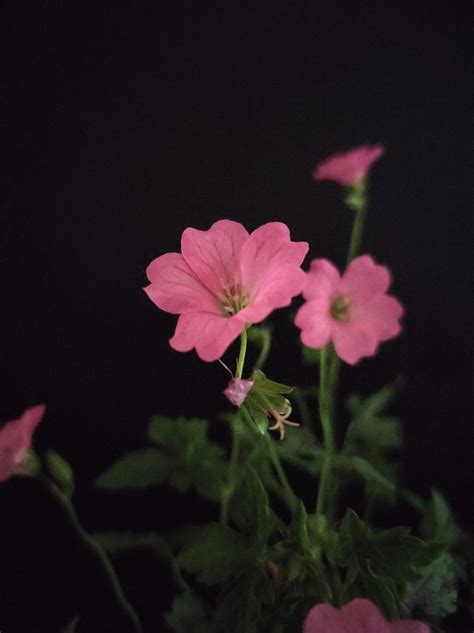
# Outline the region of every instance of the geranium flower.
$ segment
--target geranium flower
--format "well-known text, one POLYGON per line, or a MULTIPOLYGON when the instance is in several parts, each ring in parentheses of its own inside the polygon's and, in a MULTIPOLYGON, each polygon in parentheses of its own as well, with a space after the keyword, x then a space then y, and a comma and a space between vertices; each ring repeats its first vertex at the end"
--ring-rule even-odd
POLYGON ((161 309, 179 316, 174 336, 170 340, 171 346, 178 351, 185 352, 195 348, 200 358, 205 361, 214 361, 221 357, 230 344, 239 336, 247 324, 261 322, 275 309, 289 305, 293 297, 301 292, 305 282, 305 274, 300 267, 308 249, 307 242, 291 242, 289 230, 285 224, 278 222, 265 224, 249 234, 241 224, 230 220, 222 220, 213 224, 207 232, 188 227, 183 233, 181 243, 181 253, 167 253, 152 261, 145 272, 151 284, 144 289, 151 300, 161 309))
POLYGON ((38 405, 25 410, 21 417, 18 419, 10 421, 0 430, 0 482, 9 479, 11 475, 22 472, 27 455, 31 445, 32 436, 34 431, 44 415, 45 409, 45 405, 38 405))
POLYGON ((318 164, 313 173, 313 177, 317 180, 332 180, 344 186, 354 186, 364 180, 372 164, 383 155, 384 151, 383 146, 379 144, 374 146, 364 145, 350 150, 346 152, 333 155, 318 164))
POLYGON ((403 308, 395 298, 385 293, 392 280, 388 268, 376 264, 370 255, 362 255, 353 260, 342 277, 334 265, 325 259, 317 259, 312 261, 303 295, 306 301, 296 315, 295 323, 301 330, 301 340, 307 347, 319 349, 323 347, 331 340, 339 357, 351 365, 357 363, 361 358, 374 355, 380 342, 388 340, 398 335, 401 329, 399 320, 403 313, 403 308))
POLYGON ((403 620, 387 622, 375 605, 370 600, 358 598, 345 605, 339 610, 329 604, 318 604, 309 611, 304 623, 303 633, 431 633, 428 625, 419 621, 403 620))

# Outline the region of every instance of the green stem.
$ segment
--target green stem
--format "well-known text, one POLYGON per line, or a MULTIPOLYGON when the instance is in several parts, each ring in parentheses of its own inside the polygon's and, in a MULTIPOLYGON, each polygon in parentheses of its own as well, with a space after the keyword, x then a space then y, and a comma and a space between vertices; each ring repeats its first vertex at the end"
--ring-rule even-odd
POLYGON ((269 353, 271 345, 271 334, 268 328, 263 326, 263 327, 256 329, 252 330, 253 332, 257 332, 261 342, 261 348, 260 353, 254 367, 261 370, 265 363, 269 353))
POLYGON ((126 598, 123 592, 113 567, 101 545, 86 532, 80 523, 73 507, 60 491, 57 486, 43 475, 39 475, 38 479, 43 485, 51 496, 61 508, 76 536, 93 557, 102 570, 107 581, 109 588, 122 612, 126 614, 136 633, 142 633, 143 630, 139 620, 134 610, 126 598))
POLYGON ((364 196, 360 204, 354 209, 355 213, 355 217, 352 229, 352 231, 347 258, 347 265, 359 254, 366 217, 367 202, 364 194, 364 196))
POLYGON ((272 440, 267 431, 264 436, 269 450, 269 454, 274 467, 285 493, 289 506, 292 510, 297 506, 298 499, 293 491, 284 471, 272 440))
POLYGON ((334 452, 334 435, 331 414, 331 401, 332 401, 330 389, 331 385, 329 371, 330 351, 329 345, 321 349, 320 362, 319 408, 319 415, 322 427, 323 437, 323 444, 325 453, 323 461, 316 505, 316 511, 317 515, 321 515, 325 513, 326 502, 331 483, 331 465, 334 452))
POLYGON ((245 359, 247 347, 247 330, 246 328, 241 332, 240 346, 240 350, 236 368, 236 372, 235 377, 240 380, 242 377, 243 370, 245 359))

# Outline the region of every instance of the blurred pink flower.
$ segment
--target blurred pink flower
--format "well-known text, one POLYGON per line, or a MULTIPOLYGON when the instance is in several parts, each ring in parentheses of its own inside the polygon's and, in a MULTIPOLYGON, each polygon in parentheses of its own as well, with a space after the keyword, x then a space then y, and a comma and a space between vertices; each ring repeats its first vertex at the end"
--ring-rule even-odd
POLYGON ((232 378, 228 385, 223 393, 232 404, 239 407, 242 405, 254 384, 254 381, 245 379, 232 378))
POLYGON ((309 611, 304 623, 303 633, 431 633, 428 625, 419 621, 403 620, 392 622, 387 622, 375 605, 370 600, 358 598, 345 605, 339 610, 329 604, 318 604, 309 611))
POLYGON ((8 479, 13 474, 21 472, 30 447, 33 433, 43 416, 45 411, 45 405, 38 405, 25 410, 21 417, 18 419, 10 421, 0 430, 0 482, 8 479))
POLYGON ((249 234, 241 224, 230 220, 222 220, 214 223, 207 232, 188 227, 183 233, 181 241, 181 253, 167 253, 152 261, 146 271, 150 284, 144 290, 152 301, 161 309, 179 316, 174 336, 170 340, 171 346, 178 351, 185 352, 195 348, 200 358, 205 361, 214 361, 221 357, 228 347, 240 334, 247 323, 261 322, 275 309, 289 305, 293 297, 301 292, 305 282, 305 274, 300 267, 308 249, 307 242, 291 242, 289 230, 285 224, 278 222, 267 223, 249 234))
POLYGON ((403 308, 395 298, 386 293, 392 279, 388 268, 376 264, 370 255, 362 255, 353 260, 342 277, 332 263, 324 259, 313 260, 307 276, 307 282, 303 292, 306 301, 296 315, 295 323, 301 330, 301 340, 307 347, 319 349, 332 340, 336 352, 340 358, 352 365, 356 363, 363 357, 374 355, 380 342, 388 340, 398 335, 401 329, 399 320, 403 313, 403 308))
POLYGON ((384 151, 383 146, 379 144, 374 146, 364 145, 350 150, 344 153, 336 154, 329 157, 317 165, 313 173, 313 177, 317 180, 332 180, 344 186, 352 186, 357 184, 365 178, 372 164, 383 155, 384 151))

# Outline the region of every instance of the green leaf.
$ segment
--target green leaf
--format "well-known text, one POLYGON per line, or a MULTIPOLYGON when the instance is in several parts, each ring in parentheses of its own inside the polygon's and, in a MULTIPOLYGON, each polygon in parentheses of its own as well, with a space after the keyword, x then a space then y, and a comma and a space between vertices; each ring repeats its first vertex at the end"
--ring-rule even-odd
POLYGON ((71 467, 66 460, 65 460, 57 453, 53 451, 49 451, 46 455, 46 462, 48 470, 58 487, 69 500, 71 498, 74 491, 74 475, 71 467))
POLYGON ((252 374, 252 379, 255 383, 253 388, 263 393, 271 395, 274 394, 288 394, 293 391, 293 387, 280 383, 271 380, 266 377, 264 373, 260 370, 255 370, 252 374))
POLYGON ((275 447, 280 458, 294 466, 308 473, 313 476, 317 476, 321 470, 323 458, 323 453, 313 434, 306 428, 300 427, 287 434, 284 441, 276 443, 275 447))
POLYGON ((243 479, 232 500, 231 507, 231 516, 233 521, 237 527, 260 545, 264 545, 266 542, 275 525, 275 518, 273 513, 270 508, 267 494, 257 473, 252 467, 248 466, 243 479))
POLYGON ((255 429, 260 435, 264 435, 267 431, 269 422, 267 414, 257 405, 256 400, 252 396, 252 391, 247 397, 241 408, 242 411, 253 424, 255 429))
POLYGON ((209 624, 207 617, 205 606, 193 592, 188 591, 174 598, 170 612, 165 615, 165 622, 177 633, 207 633, 209 630, 209 624))
POLYGON ((441 493, 437 490, 433 488, 431 499, 427 506, 425 514, 421 526, 421 530, 424 537, 438 542, 442 542, 451 546, 455 544, 461 536, 461 531, 455 521, 448 503, 441 493))
POLYGON ((96 481, 96 485, 101 488, 112 489, 144 488, 160 484, 168 478, 173 468, 173 463, 156 448, 149 448, 138 450, 130 453, 121 458, 100 476, 96 481))
POLYGON ((261 630, 259 624, 262 612, 265 607, 272 607, 274 603, 274 590, 272 582, 265 570, 260 566, 246 571, 220 593, 217 600, 216 621, 216 633, 256 633, 261 630))
POLYGON ((371 463, 364 459, 356 456, 352 457, 346 457, 342 455, 338 455, 334 461, 335 467, 347 471, 356 473, 369 483, 373 482, 386 489, 390 492, 395 492, 396 488, 395 484, 387 477, 378 471, 371 463))
POLYGON ((456 612, 457 606, 457 591, 456 564, 452 556, 448 552, 444 552, 423 569, 423 574, 421 578, 409 584, 406 591, 405 601, 409 606, 411 610, 418 609, 427 615, 442 617, 456 612))
POLYGON ((155 533, 138 533, 110 531, 98 532, 94 534, 94 538, 98 541, 105 550, 112 555, 119 553, 126 550, 138 548, 148 548, 152 550, 159 559, 171 561, 173 557, 171 550, 168 544, 162 537, 155 533))
POLYGON ((210 585, 221 583, 240 572, 251 561, 255 560, 255 551, 244 536, 232 529, 219 523, 209 523, 201 528, 193 541, 180 552, 177 558, 178 565, 186 571, 195 575, 200 582, 210 585))

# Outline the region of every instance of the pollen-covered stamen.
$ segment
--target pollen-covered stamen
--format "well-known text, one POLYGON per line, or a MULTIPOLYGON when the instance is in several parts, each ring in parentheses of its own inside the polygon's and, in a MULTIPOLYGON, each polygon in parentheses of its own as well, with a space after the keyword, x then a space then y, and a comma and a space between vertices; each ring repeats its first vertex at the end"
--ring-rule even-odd
POLYGON ((350 310, 351 304, 348 298, 344 296, 339 296, 332 300, 330 308, 330 314, 335 320, 344 322, 349 320, 350 316, 350 310))
POLYGON ((234 284, 224 289, 219 299, 221 309, 224 316, 232 316, 238 313, 238 312, 249 304, 249 296, 242 290, 238 284, 234 284))
POLYGON ((280 413, 274 409, 271 409, 269 412, 275 420, 275 424, 269 427, 269 430, 278 430, 280 435, 280 440, 283 440, 285 436, 285 425, 296 427, 300 426, 299 424, 291 421, 287 419, 292 412, 292 408, 288 406, 288 409, 284 413, 280 413))

